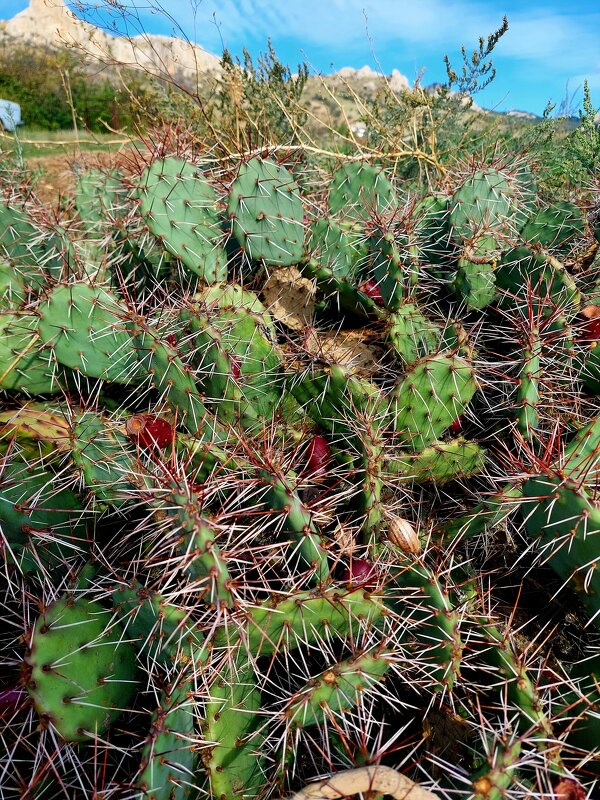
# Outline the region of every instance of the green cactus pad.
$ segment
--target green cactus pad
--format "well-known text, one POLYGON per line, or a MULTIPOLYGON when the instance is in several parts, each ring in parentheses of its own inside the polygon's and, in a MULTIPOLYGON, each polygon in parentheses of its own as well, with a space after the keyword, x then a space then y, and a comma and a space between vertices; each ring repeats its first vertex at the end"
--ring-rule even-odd
POLYGON ((557 462, 553 464, 554 468, 573 481, 577 482, 581 480, 585 483, 589 483, 593 487, 597 485, 600 475, 600 415, 578 431, 564 448, 557 462))
POLYGON ((539 426, 539 416, 538 407, 540 400, 540 381, 542 373, 541 359, 542 351, 542 341, 537 327, 533 326, 528 333, 528 341, 523 350, 523 362, 520 372, 518 396, 519 408, 517 418, 518 429, 527 441, 532 441, 533 437, 539 426))
POLYGON ((556 307, 570 307, 576 310, 580 302, 580 295, 574 280, 559 262, 525 247, 518 247, 503 254, 496 271, 496 285, 501 292, 499 296, 499 304, 508 310, 518 307, 526 310, 531 303, 536 312, 540 312, 545 316, 551 315, 556 307))
POLYGON ((202 437, 213 438, 215 431, 214 418, 205 406, 195 381, 193 371, 180 357, 177 349, 159 336, 158 332, 144 322, 138 320, 138 334, 136 338, 136 351, 141 371, 150 376, 152 387, 160 394, 161 398, 173 404, 181 414, 180 422, 186 426, 189 431, 202 437))
POLYGON ((312 677, 305 687, 297 691, 285 707, 283 713, 290 725, 304 728, 314 725, 320 725, 327 719, 338 717, 345 712, 361 704, 364 694, 376 688, 383 679, 390 667, 390 662, 386 652, 363 653, 334 665, 320 674, 312 677))
POLYGON ((0 261, 0 312, 7 311, 17 311, 24 303, 27 297, 26 280, 12 265, 7 262, 0 261))
POLYGON ((570 481, 562 484, 559 478, 538 476, 526 481, 523 488, 524 496, 529 499, 521 506, 528 535, 537 541, 536 549, 562 580, 568 581, 594 616, 595 626, 600 626, 600 513, 596 504, 582 488, 570 481))
POLYGON ((4 464, 0 477, 0 525, 6 546, 6 559, 21 564, 24 571, 39 571, 37 564, 46 569, 52 569, 65 564, 65 560, 87 553, 90 544, 87 531, 87 515, 80 500, 70 489, 58 486, 56 477, 38 466, 31 466, 19 460, 13 460, 4 464))
POLYGON ((454 289, 457 294, 465 303, 467 308, 479 310, 485 308, 493 301, 495 292, 495 265, 491 263, 474 263, 465 258, 460 258, 458 264, 458 268, 454 280, 454 289))
POLYGON ((409 366, 420 359, 430 355, 439 349, 442 336, 442 332, 439 326, 426 318, 415 304, 409 303, 404 303, 389 317, 388 340, 396 354, 403 363, 409 366))
POLYGON ((181 318, 192 333, 193 360, 197 369, 198 383, 215 412, 223 421, 233 423, 240 422, 244 428, 261 428, 265 420, 270 420, 281 397, 282 377, 274 329, 270 320, 268 326, 261 321, 269 316, 265 310, 261 316, 240 306, 236 309, 217 308, 210 306, 204 314, 201 307, 192 308, 183 312, 181 318))
POLYGON ((445 442, 437 442, 417 453, 405 453, 391 460, 386 462, 385 471, 392 474, 417 483, 432 482, 439 484, 477 474, 483 471, 486 459, 485 450, 476 443, 461 438, 445 442))
POLYGON ((472 789, 469 793, 470 800, 502 800, 507 797, 507 792, 519 778, 517 768, 522 758, 522 742, 518 739, 513 741, 501 741, 495 740, 489 743, 488 747, 489 753, 484 756, 485 764, 477 769, 471 777, 472 783, 472 789))
POLYGON ((203 634, 193 623, 189 622, 189 613, 171 604, 159 593, 149 589, 135 581, 128 585, 120 586, 113 592, 112 601, 116 617, 132 644, 151 665, 167 669, 180 659, 191 658, 198 665, 203 657, 203 634))
POLYGON ((290 390, 296 399, 313 419, 330 433, 334 443, 348 454, 357 471, 354 477, 354 484, 360 513, 364 515, 363 528, 369 532, 375 532, 382 518, 381 511, 383 432, 388 420, 388 404, 378 387, 370 381, 353 375, 338 365, 332 365, 328 373, 309 374, 290 382, 290 390))
POLYGON ((74 416, 72 423, 71 436, 73 461, 82 476, 85 487, 94 496, 98 508, 109 506, 120 508, 128 503, 134 489, 131 477, 138 472, 136 464, 135 453, 124 431, 124 427, 117 422, 112 422, 100 415, 90 411, 74 416))
POLYGON ((460 614, 455 608, 451 590, 439 576, 423 563, 412 563, 405 568, 394 572, 393 580, 386 586, 386 603, 406 620, 415 643, 417 656, 433 682, 433 688, 437 691, 452 690, 460 671, 464 646, 460 633, 460 614))
POLYGON ((297 263, 302 259, 304 248, 303 208, 297 184, 288 170, 272 161, 256 157, 240 165, 236 179, 232 182, 227 210, 231 223, 233 235, 249 258, 273 266, 289 266, 297 263))
POLYGON ((198 760, 198 755, 190 741, 194 736, 194 684, 190 681, 183 681, 178 685, 161 691, 158 707, 152 715, 151 730, 142 751, 140 772, 136 780, 136 785, 143 793, 144 800, 187 800, 197 796, 197 784, 195 777, 198 760))
POLYGON ((256 658, 260 656, 272 656, 284 649, 294 649, 302 645, 313 645, 332 636, 343 639, 350 635, 356 635, 362 630, 368 630, 378 624, 386 613, 382 601, 360 589, 350 592, 330 589, 318 592, 297 592, 289 598, 274 596, 271 600, 237 615, 230 626, 218 630, 213 641, 215 647, 224 647, 228 649, 233 645, 239 644, 256 658))
POLYGON ((459 242, 471 239, 483 229, 510 233, 515 223, 516 208, 515 203, 515 189, 506 175, 492 168, 475 171, 472 176, 468 177, 454 194, 450 202, 449 222, 452 238, 459 242))
POLYGON ((545 247, 560 248, 570 243, 575 239, 584 235, 585 231, 585 222, 582 214, 578 207, 567 201, 557 201, 550 206, 539 211, 529 219, 520 232, 523 240, 529 244, 540 244, 545 247))
POLYGON ((583 356, 579 378, 589 391, 595 394, 600 394, 600 346, 595 345, 583 356))
POLYGON ((553 735, 551 723, 542 709, 542 704, 535 683, 524 662, 524 657, 519 655, 509 634, 503 633, 489 620, 482 617, 479 621, 477 641, 472 644, 477 656, 491 668, 496 676, 495 683, 499 691, 500 701, 504 706, 506 696, 511 709, 515 710, 518 716, 517 725, 522 734, 528 733, 533 739, 540 738, 544 742, 553 735))
POLYGON ((462 415, 478 387, 473 368, 463 359, 457 356, 434 355, 416 363, 394 389, 391 396, 390 409, 394 426, 400 441, 415 451, 419 452, 432 444, 456 419, 462 415))
POLYGON ((137 381, 143 376, 137 362, 137 353, 133 336, 133 326, 128 310, 112 292, 99 286, 93 286, 81 282, 70 284, 62 284, 55 287, 40 305, 39 333, 43 341, 52 351, 58 362, 89 377, 126 384, 137 381))
POLYGON ((208 283, 227 279, 227 256, 222 245, 223 236, 220 226, 216 193, 194 165, 177 158, 170 157, 155 162, 146 169, 140 179, 138 194, 140 201, 140 212, 152 233, 159 239, 167 250, 180 259, 187 268, 208 283))
POLYGON ((375 281, 382 296, 385 307, 390 310, 395 311, 399 308, 402 302, 403 294, 404 270, 402 256, 392 231, 381 228, 369 236, 366 242, 367 253, 361 268, 361 273, 365 279, 375 281))
POLYGON ((441 533, 445 541, 449 542, 454 539, 469 539, 482 534, 503 522, 508 516, 516 511, 520 506, 523 494, 521 486, 508 484, 500 491, 475 506, 471 512, 452 521, 443 527, 441 533))
POLYGON ((362 316, 385 317, 385 312, 371 297, 363 292, 353 283, 348 280, 335 276, 331 269, 313 258, 303 260, 300 266, 304 276, 317 282, 318 288, 324 295, 325 299, 329 304, 362 316))
POLYGON ((25 211, 0 201, 0 251, 23 276, 27 283, 37 288, 42 288, 47 274, 59 280, 64 269, 73 262, 73 249, 63 230, 57 226, 51 230, 44 230, 36 225, 25 211))
POLYGON ((350 374, 348 370, 334 363, 328 371, 320 371, 292 377, 288 384, 289 390, 315 421, 335 436, 345 439, 350 443, 357 435, 356 419, 359 414, 371 418, 377 427, 384 427, 387 421, 387 408, 382 394, 378 387, 370 381, 350 374))
POLYGON ((168 519, 175 534, 173 543, 175 552, 181 563, 181 570, 194 581, 202 582, 199 589, 205 602, 224 607, 233 607, 233 598, 231 594, 230 577, 226 563, 216 543, 217 529, 202 512, 202 504, 192 487, 182 490, 175 485, 171 485, 169 492, 153 503, 154 507, 161 509, 168 519))
POLYGON ((406 220, 407 247, 410 254, 411 266, 411 284, 418 276, 418 270, 420 263, 428 271, 439 277, 443 277, 445 271, 444 267, 452 254, 454 247, 450 241, 448 218, 448 210, 451 199, 442 195, 430 195, 423 198, 415 204, 406 220))
POLYGON ((341 279, 353 280, 356 264, 361 252, 354 239, 332 220, 328 218, 319 218, 310 225, 307 247, 307 253, 324 269, 330 271, 333 277, 341 279))
POLYGON ((313 516, 300 499, 290 484, 295 476, 288 473, 285 479, 261 470, 260 475, 268 488, 265 499, 271 511, 284 514, 283 533, 291 534, 293 551, 298 551, 303 566, 307 566, 315 571, 315 578, 322 583, 330 577, 330 568, 328 562, 326 549, 313 520, 313 516))
POLYGON ((61 383, 57 378, 55 365, 51 355, 44 348, 39 332, 39 320, 33 315, 5 312, 0 314, 0 388, 12 391, 24 392, 31 395, 52 394, 61 391, 61 383))
POLYGON ((237 311, 242 308, 247 313, 251 313, 262 327, 267 329, 269 336, 276 337, 277 332, 271 316, 256 294, 235 283, 219 283, 204 287, 194 297, 194 302, 199 304, 209 313, 218 314, 237 311))
POLYGON ((397 206, 397 200, 392 185, 381 168, 376 167, 356 161, 346 164, 336 171, 333 177, 329 191, 328 202, 329 212, 352 222, 364 223, 374 216, 379 215, 392 215, 397 206))
POLYGON ((87 740, 104 734, 111 724, 127 706, 137 688, 135 651, 124 639, 121 627, 111 623, 111 615, 97 603, 83 599, 74 600, 66 597, 55 602, 44 611, 35 623, 25 661, 26 686, 44 725, 51 725, 63 739, 74 742, 87 740))
POLYGON ((100 234, 111 219, 120 216, 124 210, 125 190, 117 172, 105 173, 97 169, 90 169, 80 174, 77 182, 75 200, 77 211, 86 231, 92 234, 100 234))
POLYGON ((262 721, 259 715, 262 703, 253 668, 242 659, 213 681, 209 690, 203 733, 207 746, 201 750, 203 764, 206 771, 213 797, 223 800, 239 800, 256 797, 265 782, 264 770, 265 766, 264 757, 261 752, 266 733, 259 729, 262 721))

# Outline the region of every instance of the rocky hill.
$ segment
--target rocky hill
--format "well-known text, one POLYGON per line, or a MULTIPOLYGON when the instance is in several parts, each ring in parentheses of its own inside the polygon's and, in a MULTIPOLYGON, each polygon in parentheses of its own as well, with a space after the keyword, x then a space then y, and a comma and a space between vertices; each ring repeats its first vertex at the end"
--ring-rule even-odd
MULTIPOLYGON (((198 45, 179 38, 148 34, 129 37, 110 34, 98 27, 82 20, 68 8, 64 0, 30 0, 28 8, 9 20, 0 23, 0 47, 8 49, 12 46, 53 49, 68 48, 89 59, 90 63, 105 65, 104 76, 125 67, 137 69, 167 82, 189 88, 218 79, 221 72, 220 58, 198 45)), ((408 78, 395 68, 389 76, 384 76, 367 66, 359 68, 344 67, 334 74, 310 76, 305 87, 303 102, 313 123, 319 127, 323 125, 330 130, 348 126, 359 139, 364 133, 364 104, 372 100, 384 86, 398 95, 411 88, 408 78)), ((522 112, 507 112, 515 117, 511 124, 526 116, 528 121, 536 117, 522 112)), ((468 112, 489 114, 473 103, 468 112)), ((438 88, 433 84, 428 90, 435 92, 438 88)))
POLYGON ((220 59, 199 46, 177 38, 155 35, 145 35, 130 37, 111 35, 97 27, 81 20, 68 8, 63 0, 30 0, 29 7, 2 25, 0 46, 8 46, 12 43, 55 48, 67 47, 75 49, 93 59, 109 66, 122 66, 140 69, 161 79, 187 82, 195 78, 198 72, 218 74, 220 67, 220 59))

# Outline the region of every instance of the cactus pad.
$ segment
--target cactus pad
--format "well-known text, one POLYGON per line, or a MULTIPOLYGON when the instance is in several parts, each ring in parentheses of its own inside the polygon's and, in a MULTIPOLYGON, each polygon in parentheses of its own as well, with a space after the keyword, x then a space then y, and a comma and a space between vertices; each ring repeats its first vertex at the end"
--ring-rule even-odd
POLYGON ((36 622, 31 637, 24 670, 27 687, 43 724, 52 726, 62 738, 68 741, 84 741, 104 734, 110 725, 127 705, 136 689, 136 661, 133 647, 123 640, 122 629, 117 625, 109 625, 112 616, 97 603, 83 599, 62 598, 47 608, 36 622))
POLYGON ((298 263, 302 259, 304 242, 303 209, 298 188, 291 174, 282 166, 268 160, 255 158, 241 164, 236 178, 231 187, 227 211, 231 222, 232 232, 239 244, 250 259, 274 266, 288 266, 298 263))

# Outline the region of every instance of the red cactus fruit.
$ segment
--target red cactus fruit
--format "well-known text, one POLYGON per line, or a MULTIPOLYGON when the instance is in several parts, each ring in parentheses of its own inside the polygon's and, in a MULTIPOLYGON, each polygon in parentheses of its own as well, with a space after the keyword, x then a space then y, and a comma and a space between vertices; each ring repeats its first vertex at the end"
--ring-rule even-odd
POLYGON ((557 800, 585 800, 587 793, 575 780, 568 778, 563 778, 553 787, 553 797, 557 800))
POLYGON ((360 284, 358 288, 361 292, 369 297, 378 305, 383 306, 384 302, 379 285, 374 279, 370 279, 360 284))
POLYGON ((311 441, 307 453, 307 461, 304 474, 309 477, 322 476, 326 471, 332 457, 331 450, 327 441, 323 436, 315 435, 311 441))
POLYGON ((448 430, 451 434, 456 435, 462 431, 463 427, 464 417, 459 415, 452 423, 449 427, 448 430))
POLYGON ((368 560, 357 558, 351 560, 349 567, 348 566, 343 572, 340 579, 345 583, 353 585, 372 585, 376 582, 377 574, 375 567, 368 560))
POLYGON ((579 341, 588 342, 596 342, 600 341, 600 307, 592 305, 584 307, 579 313, 577 328, 579 341))
POLYGON ((177 345, 177 338, 176 334, 172 333, 166 336, 166 342, 172 347, 176 347, 177 345))
POLYGON ((588 321, 586 328, 586 340, 595 342, 600 341, 600 318, 588 321))
POLYGON ((126 423, 126 430, 129 437, 141 446, 146 448, 157 447, 162 449, 172 442, 174 430, 172 426, 165 420, 157 416, 146 414, 138 414, 129 418, 126 423))

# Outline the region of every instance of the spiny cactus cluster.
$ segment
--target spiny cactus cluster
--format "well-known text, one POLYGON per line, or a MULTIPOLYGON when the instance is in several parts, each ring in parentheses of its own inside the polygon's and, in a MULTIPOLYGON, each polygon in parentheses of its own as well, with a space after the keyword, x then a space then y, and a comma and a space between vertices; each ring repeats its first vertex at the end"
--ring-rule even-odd
POLYGON ((440 797, 491 800, 504 797, 583 798, 592 791, 600 765, 599 668, 595 646, 600 618, 600 419, 597 415, 600 386, 600 273, 586 210, 568 202, 541 203, 529 168, 498 163, 470 165, 430 195, 413 199, 383 168, 351 160, 329 175, 265 155, 222 162, 166 154, 113 171, 85 171, 60 226, 18 186, 5 185, 0 211, 0 384, 4 398, 0 414, 3 655, 0 670, 0 784, 5 797, 256 800, 291 793, 322 775, 379 764, 396 768, 440 797), (273 303, 273 284, 284 293, 273 303))

